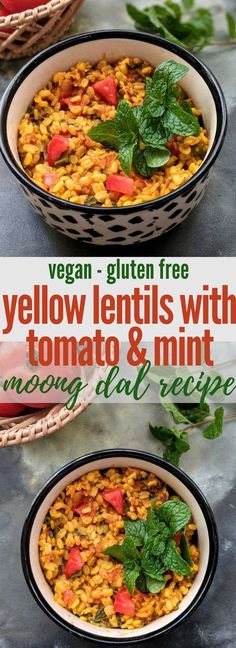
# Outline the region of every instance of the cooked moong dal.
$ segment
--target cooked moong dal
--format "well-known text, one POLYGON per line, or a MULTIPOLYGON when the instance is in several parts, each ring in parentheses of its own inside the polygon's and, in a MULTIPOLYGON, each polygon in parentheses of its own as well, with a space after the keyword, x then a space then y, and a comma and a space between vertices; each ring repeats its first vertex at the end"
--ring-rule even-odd
MULTIPOLYGON (((85 621, 105 627, 131 629, 139 628, 177 609, 181 601, 188 593, 198 570, 199 558, 199 550, 197 544, 197 530, 187 505, 164 483, 155 475, 136 468, 128 467, 89 472, 67 486, 52 505, 44 521, 39 540, 39 552, 40 562, 46 578, 52 589, 55 601, 85 621), (139 579, 128 589, 130 582, 125 581, 125 571, 132 566, 130 560, 122 564, 103 552, 114 546, 127 544, 127 528, 129 533, 136 529, 137 522, 143 526, 154 517, 155 525, 159 513, 165 509, 167 502, 169 506, 179 504, 189 511, 188 523, 184 525, 184 530, 176 533, 167 542, 173 547, 178 559, 187 565, 183 559, 188 551, 190 565, 183 570, 187 575, 163 568, 161 578, 165 580, 159 592, 151 593, 142 585, 139 579), (185 548, 182 552, 182 539, 184 539, 185 548)), ((152 549, 156 542, 156 536, 163 543, 167 526, 159 520, 156 533, 152 538, 152 549)), ((135 539, 136 549, 132 548, 133 544, 129 538, 128 543, 141 560, 148 547, 140 549, 141 540, 135 539)), ((154 559, 155 563, 153 569, 160 563, 160 555, 154 559)), ((167 551, 163 554, 163 564, 166 565, 167 551)), ((147 566, 143 563, 150 575, 150 559, 147 566)), ((148 577, 147 582, 156 583, 155 579, 148 577)), ((180 528, 182 522, 174 527, 180 528)), ((168 516, 170 521, 170 510, 168 516)))
POLYGON ((170 152, 170 157, 167 163, 154 170, 151 177, 144 177, 132 168, 130 178, 123 172, 117 151, 93 140, 88 134, 92 127, 107 120, 112 120, 116 117, 117 103, 121 100, 126 101, 133 108, 138 106, 143 102, 145 95, 146 79, 153 76, 154 69, 149 63, 138 58, 124 57, 113 63, 109 63, 104 56, 95 66, 88 62, 79 62, 66 72, 56 72, 45 88, 37 92, 19 126, 18 148, 23 167, 27 173, 39 187, 61 199, 80 205, 103 207, 124 207, 147 202, 166 195, 188 181, 199 169, 207 151, 209 143, 207 134, 201 119, 201 111, 193 105, 192 99, 187 99, 193 115, 199 120, 200 130, 197 136, 173 135, 166 145, 170 152))

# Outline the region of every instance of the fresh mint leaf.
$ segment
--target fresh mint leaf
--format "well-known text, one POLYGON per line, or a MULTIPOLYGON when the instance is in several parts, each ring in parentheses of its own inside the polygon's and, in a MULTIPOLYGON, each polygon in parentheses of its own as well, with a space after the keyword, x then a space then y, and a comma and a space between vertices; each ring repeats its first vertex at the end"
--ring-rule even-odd
POLYGON ((136 585, 139 590, 143 593, 147 593, 148 591, 146 583, 146 579, 145 575, 143 571, 142 570, 138 577, 136 581, 136 585))
POLYGON ((127 5, 126 3, 126 8, 129 15, 134 21, 137 26, 146 31, 152 31, 152 24, 147 14, 143 11, 136 8, 133 4, 129 3, 127 5))
POLYGON ((171 97, 168 101, 168 107, 161 119, 164 129, 168 130, 176 135, 187 136, 191 135, 195 136, 199 135, 200 131, 200 127, 199 123, 197 119, 193 114, 191 115, 181 108, 181 106, 171 97))
POLYGON ((188 543, 184 534, 183 532, 181 538, 180 543, 181 555, 184 560, 190 565, 192 566, 193 564, 193 562, 190 554, 189 547, 188 543))
POLYGON ((188 27, 191 31, 191 34, 193 41, 200 38, 198 37, 200 36, 204 44, 204 45, 208 44, 214 35, 214 26, 212 14, 209 9, 202 8, 198 8, 193 14, 191 18, 188 23, 188 27))
POLYGON ((163 13, 165 11, 164 8, 157 6, 151 6, 150 8, 146 8, 145 13, 150 20, 151 24, 155 29, 157 33, 158 33, 163 37, 175 43, 180 45, 182 44, 176 36, 171 32, 169 30, 165 25, 165 21, 166 17, 168 18, 168 12, 163 13), (161 17, 160 12, 161 8, 163 11, 161 17), (167 17, 166 14, 167 13, 167 17))
POLYGON ((139 555, 137 550, 136 545, 132 537, 130 536, 126 536, 122 544, 122 549, 124 557, 128 559, 132 559, 135 561, 138 559, 139 555))
POLYGON ((173 464, 177 466, 179 465, 180 458, 182 453, 177 449, 175 443, 171 443, 169 446, 165 447, 163 454, 163 458, 173 464))
POLYGON ((178 408, 190 423, 199 423, 205 420, 210 414, 210 409, 208 404, 207 403, 203 403, 203 404, 196 405, 186 404, 178 404, 178 408))
POLYGON ((140 571, 140 569, 137 563, 133 560, 126 560, 125 562, 124 577, 125 584, 130 593, 133 593, 135 588, 137 578, 138 578, 140 571))
POLYGON ((116 112, 115 122, 117 131, 119 136, 125 137, 127 143, 132 140, 132 136, 138 134, 138 126, 136 118, 134 113, 130 105, 125 100, 121 100, 118 105, 116 112))
POLYGON ((147 178, 150 178, 153 174, 153 169, 150 167, 148 167, 147 163, 145 158, 144 151, 141 151, 137 146, 134 151, 133 164, 134 168, 138 174, 139 174, 147 178))
POLYGON ((126 520, 125 523, 125 531, 126 535, 132 537, 133 541, 137 547, 143 545, 144 543, 146 532, 146 522, 142 520, 136 520, 132 521, 130 520, 126 520))
POLYGON ((185 424, 189 423, 189 419, 183 414, 177 405, 171 402, 164 399, 162 399, 161 402, 166 412, 170 413, 173 419, 176 424, 187 423, 185 424))
POLYGON ((173 499, 169 500, 163 504, 157 509, 158 519, 166 524, 170 531, 170 535, 173 536, 177 533, 176 532, 184 528, 189 521, 191 517, 191 511, 189 507, 184 501, 178 500, 173 499))
POLYGON ((166 550, 162 557, 163 563, 165 570, 169 570, 182 575, 186 575, 186 576, 190 575, 191 569, 190 565, 183 559, 176 549, 176 545, 174 540, 168 540, 166 550))
POLYGON ((146 575, 146 585, 149 592, 154 594, 159 592, 164 588, 166 583, 165 579, 160 577, 159 579, 153 578, 148 575, 146 575))
POLYGON ((189 101, 187 99, 183 99, 182 101, 181 99, 180 105, 182 109, 186 112, 190 114, 194 114, 193 113, 190 103, 189 105, 189 101))
POLYGON ((150 423, 149 426, 150 431, 153 435, 153 436, 164 443, 171 443, 173 436, 175 440, 178 431, 174 428, 170 428, 166 426, 152 426, 150 423))
POLYGON ((182 0, 182 4, 184 8, 184 9, 189 10, 193 8, 194 4, 194 0, 182 0))
POLYGON ((179 430, 175 428, 170 428, 163 426, 158 426, 154 427, 150 424, 150 430, 153 435, 164 444, 165 448, 163 453, 163 457, 168 461, 178 466, 181 455, 189 450, 190 446, 187 439, 188 437, 184 430, 179 430))
POLYGON ((135 117, 137 121, 138 125, 138 127, 142 118, 143 108, 143 104, 141 104, 136 106, 132 108, 135 117))
POLYGON ((166 0, 165 5, 170 9, 171 9, 175 17, 176 17, 178 21, 181 17, 182 12, 181 7, 178 3, 171 0, 166 0))
POLYGON ((148 575, 152 577, 152 578, 156 578, 159 579, 165 571, 165 566, 163 566, 163 555, 161 561, 160 558, 155 557, 152 553, 151 547, 148 545, 149 546, 145 546, 143 551, 141 555, 141 561, 143 570, 146 576, 148 575))
POLYGON ((140 124, 139 132, 142 139, 145 145, 153 147, 158 147, 164 144, 169 140, 171 136, 168 130, 164 128, 161 122, 156 119, 146 116, 144 116, 140 124))
POLYGON ((177 437, 175 442, 176 448, 177 450, 182 454, 186 452, 190 449, 190 445, 187 439, 188 439, 188 434, 183 431, 184 432, 179 432, 180 436, 178 438, 177 437))
POLYGON ((230 39, 234 39, 236 36, 236 21, 234 17, 231 13, 227 12, 225 14, 228 30, 228 35, 230 39))
POLYGON ((100 143, 108 147, 110 147, 116 150, 119 150, 119 138, 116 126, 115 120, 108 120, 94 126, 88 133, 88 136, 95 141, 100 143))
POLYGON ((173 90, 173 86, 182 78, 186 75, 188 71, 188 67, 186 65, 175 62, 176 61, 169 60, 159 65, 156 69, 154 73, 153 79, 155 84, 158 88, 160 84, 165 85, 169 94, 173 90))
POLYGON ((215 421, 211 423, 207 426, 203 432, 203 436, 207 439, 214 439, 222 435, 223 428, 224 408, 220 407, 215 410, 214 417, 215 417, 215 421))
POLYGON ((162 116, 165 111, 165 99, 167 88, 166 84, 159 84, 160 87, 158 89, 151 78, 146 78, 146 91, 145 98, 143 104, 143 112, 151 116, 156 118, 162 116))
POLYGON ((103 551, 104 554, 109 556, 121 563, 123 564, 125 561, 125 556, 124 554, 122 545, 116 544, 115 545, 108 547, 103 551))
POLYGON ((165 539, 169 537, 170 536, 170 532, 168 526, 162 521, 158 518, 158 509, 153 509, 153 508, 149 510, 147 518, 147 529, 149 536, 149 537, 155 535, 160 534, 163 539, 165 539))
POLYGON ((166 148, 165 147, 161 148, 153 148, 149 147, 145 149, 144 153, 145 157, 148 167, 155 169, 163 166, 169 161, 170 157, 170 151, 166 148))
POLYGON ((119 150, 119 159, 122 169, 127 176, 130 176, 132 168, 133 158, 134 151, 136 146, 136 140, 132 141, 134 142, 121 144, 119 150))
POLYGON ((159 533, 156 538, 153 540, 152 547, 152 551, 153 555, 158 557, 162 555, 165 550, 166 544, 166 539, 165 541, 159 533))

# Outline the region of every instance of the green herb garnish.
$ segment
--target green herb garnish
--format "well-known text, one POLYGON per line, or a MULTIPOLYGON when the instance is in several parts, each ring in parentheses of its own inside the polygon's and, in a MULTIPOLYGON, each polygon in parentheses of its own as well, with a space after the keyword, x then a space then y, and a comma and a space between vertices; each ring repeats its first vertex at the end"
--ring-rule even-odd
POLYGON ((191 50, 200 50, 209 45, 221 45, 236 44, 236 20, 233 14, 229 13, 218 7, 209 8, 195 7, 195 0, 184 0, 178 1, 166 0, 163 5, 158 3, 140 10, 133 4, 126 4, 128 14, 133 20, 136 28, 143 31, 153 32, 175 43, 182 45, 191 50), (215 27, 214 22, 215 12, 221 11, 225 20, 226 38, 221 41, 217 41, 213 40, 215 36, 215 27))
POLYGON ((151 177, 157 169, 165 165, 168 161, 171 154, 166 145, 172 138, 174 134, 185 136, 191 135, 195 136, 199 134, 200 130, 199 122, 193 113, 190 104, 186 101, 181 101, 176 90, 176 83, 188 73, 188 67, 174 61, 166 61, 155 70, 153 78, 146 78, 146 92, 143 104, 133 109, 124 99, 119 102, 114 120, 108 120, 100 123, 87 132, 90 138, 119 152, 119 159, 122 169, 126 175, 130 175, 133 167, 141 175, 145 177, 151 177))
POLYGON ((172 463, 178 466, 181 455, 190 449, 189 436, 195 427, 206 425, 203 431, 203 436, 207 439, 214 439, 218 437, 222 434, 224 417, 224 408, 219 406, 215 411, 213 416, 207 403, 200 404, 186 405, 176 404, 162 400, 161 402, 163 407, 172 417, 175 424, 186 424, 186 427, 182 428, 162 426, 153 426, 149 424, 150 431, 154 437, 162 442, 164 447, 163 457, 172 463))
POLYGON ((143 592, 157 593, 165 586, 166 582, 164 576, 167 571, 171 571, 189 576, 191 572, 192 561, 189 553, 187 541, 183 532, 181 538, 182 542, 180 555, 173 536, 179 531, 183 530, 191 517, 191 511, 187 504, 180 500, 171 499, 155 509, 152 504, 146 520, 139 520, 135 521, 125 520, 125 538, 122 544, 109 547, 103 552, 124 565, 124 578, 125 584, 130 593, 134 592, 135 586, 143 592))
POLYGON ((93 623, 100 623, 102 621, 107 621, 107 618, 105 613, 104 608, 103 606, 98 606, 96 613, 93 619, 92 618, 93 623))

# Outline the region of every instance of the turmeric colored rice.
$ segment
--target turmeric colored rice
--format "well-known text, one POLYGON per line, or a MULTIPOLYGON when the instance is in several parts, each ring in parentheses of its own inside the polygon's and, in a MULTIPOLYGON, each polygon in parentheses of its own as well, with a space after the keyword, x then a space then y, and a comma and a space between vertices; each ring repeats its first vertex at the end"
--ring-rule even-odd
POLYGON ((192 518, 185 529, 192 565, 190 575, 184 576, 171 572, 165 573, 166 586, 157 594, 144 594, 136 588, 131 596, 135 609, 133 616, 117 613, 114 609, 114 600, 117 593, 124 585, 123 573, 124 567, 102 552, 114 544, 121 544, 124 539, 124 519, 135 520, 145 520, 153 498, 157 508, 171 498, 179 499, 173 491, 153 474, 134 468, 127 468, 113 468, 101 471, 95 470, 84 475, 64 489, 52 505, 43 523, 39 540, 39 554, 41 566, 52 591, 56 602, 83 620, 104 627, 130 629, 137 629, 177 609, 183 598, 188 594, 198 570, 199 562, 199 550, 197 544, 197 530, 192 518), (124 500, 124 515, 119 514, 104 498, 102 494, 107 489, 121 489, 124 500), (83 561, 83 567, 71 577, 66 576, 65 570, 72 547, 78 547, 83 561), (75 502, 80 502, 80 512, 75 513, 75 502))
POLYGON ((150 201, 166 195, 187 182, 199 169, 207 151, 209 143, 207 133, 202 123, 200 110, 194 107, 190 97, 189 100, 193 113, 200 121, 201 128, 198 136, 175 136, 167 145, 172 154, 167 164, 154 172, 151 178, 144 178, 132 170, 132 176, 134 187, 132 195, 115 193, 106 188, 107 179, 112 174, 123 174, 117 152, 109 149, 91 139, 87 134, 90 129, 101 121, 115 118, 116 110, 115 106, 109 105, 94 91, 93 84, 112 75, 115 79, 119 99, 125 99, 133 108, 144 100, 146 77, 152 76, 154 70, 149 63, 138 58, 123 57, 114 63, 108 63, 105 57, 94 65, 88 62, 79 62, 67 72, 58 71, 45 87, 37 93, 19 125, 18 148, 23 167, 32 180, 41 188, 57 197, 76 204, 103 207, 124 207, 150 201), (57 165, 49 166, 47 150, 50 141, 54 135, 66 136, 69 141, 68 155, 57 165), (68 91, 72 95, 66 103, 63 97, 68 96, 68 91))

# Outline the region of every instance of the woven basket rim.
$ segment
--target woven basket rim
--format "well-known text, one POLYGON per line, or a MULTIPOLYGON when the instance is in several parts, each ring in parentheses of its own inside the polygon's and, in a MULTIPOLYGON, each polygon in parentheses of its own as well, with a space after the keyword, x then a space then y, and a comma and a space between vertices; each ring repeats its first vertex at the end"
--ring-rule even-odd
POLYGON ((73 3, 73 0, 49 0, 47 4, 39 4, 38 7, 20 12, 11 14, 8 16, 0 16, 0 27, 8 27, 10 26, 15 27, 20 26, 25 23, 40 18, 46 17, 51 15, 55 12, 64 7, 73 3))
POLYGON ((6 418, 0 417, 0 448, 13 445, 18 445, 22 443, 27 443, 51 434, 56 430, 60 429, 73 420, 86 409, 93 401, 96 395, 96 386, 99 379, 103 380, 106 376, 108 368, 106 364, 105 366, 96 366, 92 376, 88 383, 87 387, 83 393, 83 399, 77 403, 72 409, 68 409, 65 404, 55 404, 49 408, 35 410, 18 417, 6 418))

